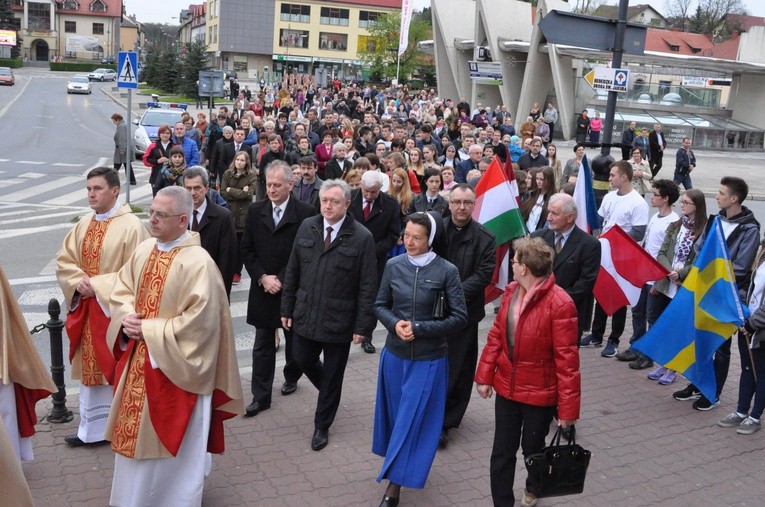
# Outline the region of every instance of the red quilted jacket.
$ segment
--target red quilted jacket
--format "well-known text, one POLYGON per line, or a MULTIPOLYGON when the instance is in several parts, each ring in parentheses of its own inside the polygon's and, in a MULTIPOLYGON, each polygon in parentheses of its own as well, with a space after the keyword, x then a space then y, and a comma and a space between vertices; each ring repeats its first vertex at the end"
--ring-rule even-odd
POLYGON ((475 381, 481 384, 492 385, 497 394, 505 398, 535 406, 558 406, 558 417, 564 420, 579 420, 581 389, 577 340, 577 311, 573 302, 566 292, 555 284, 555 279, 553 274, 533 293, 520 314, 516 327, 513 355, 509 358, 506 332, 508 311, 513 295, 519 286, 515 281, 506 288, 497 317, 490 331, 478 365, 475 381))

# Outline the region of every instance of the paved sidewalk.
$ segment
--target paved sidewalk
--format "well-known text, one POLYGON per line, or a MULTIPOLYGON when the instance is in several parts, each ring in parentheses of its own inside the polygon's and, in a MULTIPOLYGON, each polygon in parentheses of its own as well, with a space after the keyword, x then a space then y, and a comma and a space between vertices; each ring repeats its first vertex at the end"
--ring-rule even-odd
MULTIPOLYGON (((716 422, 735 407, 739 371, 738 353, 734 344, 731 373, 719 407, 706 413, 692 410, 691 403, 672 400, 671 392, 686 385, 682 380, 666 388, 646 379, 646 371, 634 372, 624 363, 600 357, 600 349, 584 348, 580 353, 583 378, 582 416, 578 428, 578 441, 593 453, 584 494, 578 496, 543 499, 539 505, 639 506, 661 504, 675 506, 738 505, 760 506, 765 500, 765 433, 743 436, 716 426, 716 422)), ((213 470, 205 483, 204 506, 377 506, 385 487, 375 482, 382 459, 370 453, 378 355, 367 355, 354 346, 348 365, 341 407, 330 433, 329 447, 317 453, 310 450, 316 391, 304 377, 297 392, 286 398, 275 392, 271 409, 251 419, 237 418, 226 422, 226 454, 213 457, 213 470)), ((70 424, 56 425, 42 421, 34 438, 35 461, 22 465, 37 506, 103 506, 108 504, 114 457, 108 446, 72 449, 63 444, 63 437, 76 431, 77 417, 70 424)), ((438 454, 424 491, 403 490, 402 506, 491 505, 488 470, 494 428, 493 402, 480 399, 475 392, 462 427, 453 432, 449 447, 438 454)), ((526 474, 519 459, 514 489, 520 495, 526 474)), ((481 323, 481 349, 493 314, 481 323)), ((38 405, 39 415, 50 409, 50 400, 38 405)), ((75 395, 67 399, 69 409, 78 407, 75 395)), ((375 343, 384 343, 383 332, 376 332, 375 343)), ((244 393, 248 392, 249 376, 243 375, 244 393)), ((282 378, 279 370, 275 387, 277 392, 282 378)))

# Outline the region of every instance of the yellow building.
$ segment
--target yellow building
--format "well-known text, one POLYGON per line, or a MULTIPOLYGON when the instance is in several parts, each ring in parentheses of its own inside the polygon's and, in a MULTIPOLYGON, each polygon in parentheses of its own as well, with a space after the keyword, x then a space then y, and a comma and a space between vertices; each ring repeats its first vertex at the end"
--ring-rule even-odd
POLYGON ((336 0, 332 1, 276 0, 273 36, 273 71, 278 74, 289 72, 314 74, 321 81, 335 77, 349 79, 360 76, 362 63, 359 57, 359 49, 370 51, 377 50, 376 40, 369 36, 368 26, 382 14, 401 10, 401 0, 336 0))

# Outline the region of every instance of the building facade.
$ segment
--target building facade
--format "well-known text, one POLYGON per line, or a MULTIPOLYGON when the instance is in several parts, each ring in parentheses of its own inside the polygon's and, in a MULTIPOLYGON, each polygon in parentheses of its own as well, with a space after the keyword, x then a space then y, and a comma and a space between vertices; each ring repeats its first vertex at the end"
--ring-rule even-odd
POLYGON ((63 58, 87 60, 100 60, 105 57, 116 55, 120 47, 120 28, 122 13, 122 0, 13 0, 12 7, 15 15, 19 20, 20 33, 23 39, 22 55, 25 60, 38 61, 46 61, 56 58, 63 58))
POLYGON ((265 69, 270 69, 275 7, 273 0, 207 0, 205 34, 211 66, 216 69, 236 71, 239 76, 255 79, 265 69))
POLYGON ((189 5, 188 9, 183 9, 180 13, 179 19, 180 23, 179 34, 179 41, 182 45, 185 44, 200 41, 206 43, 206 4, 193 4, 189 5))
POLYGON ((277 0, 273 36, 273 73, 293 72, 303 74, 313 74, 320 83, 337 76, 343 79, 361 78, 362 64, 359 54, 365 52, 385 51, 369 33, 368 28, 380 15, 401 10, 401 0, 337 0, 331 1, 277 0))

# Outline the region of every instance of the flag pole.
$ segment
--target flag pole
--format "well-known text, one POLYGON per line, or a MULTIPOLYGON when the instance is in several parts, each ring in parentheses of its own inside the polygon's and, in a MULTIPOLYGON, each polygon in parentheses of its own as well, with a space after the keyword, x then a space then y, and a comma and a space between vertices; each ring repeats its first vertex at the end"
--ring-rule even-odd
POLYGON ((397 58, 396 78, 396 85, 400 84, 399 83, 399 79, 400 61, 400 53, 398 53, 397 58))

